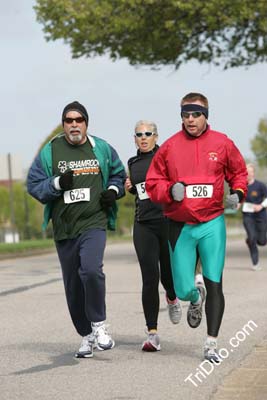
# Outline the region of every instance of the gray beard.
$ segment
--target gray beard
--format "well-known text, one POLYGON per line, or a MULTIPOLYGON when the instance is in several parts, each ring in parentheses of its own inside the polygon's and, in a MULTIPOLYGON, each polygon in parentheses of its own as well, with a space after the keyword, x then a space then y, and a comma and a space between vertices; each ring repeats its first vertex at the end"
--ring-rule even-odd
POLYGON ((70 132, 69 136, 70 140, 74 143, 80 142, 82 139, 82 135, 81 133, 77 135, 72 135, 70 132))

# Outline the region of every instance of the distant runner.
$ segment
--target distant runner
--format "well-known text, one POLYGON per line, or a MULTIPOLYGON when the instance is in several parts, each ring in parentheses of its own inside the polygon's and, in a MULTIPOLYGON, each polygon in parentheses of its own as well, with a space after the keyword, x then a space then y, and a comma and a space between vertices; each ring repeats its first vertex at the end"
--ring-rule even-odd
POLYGON ((262 269, 262 267, 259 263, 259 251, 257 245, 264 246, 267 242, 267 215, 266 211, 267 205, 267 186, 262 182, 255 179, 255 166, 252 164, 247 164, 248 180, 248 192, 242 207, 243 222, 247 235, 246 242, 248 246, 252 263, 252 268, 255 272, 262 269))

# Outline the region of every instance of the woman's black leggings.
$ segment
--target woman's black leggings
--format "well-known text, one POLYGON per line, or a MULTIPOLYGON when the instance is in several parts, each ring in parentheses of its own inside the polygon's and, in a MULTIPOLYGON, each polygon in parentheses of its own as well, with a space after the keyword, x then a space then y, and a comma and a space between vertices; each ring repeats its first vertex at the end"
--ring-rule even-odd
POLYGON ((141 270, 143 287, 142 285, 142 302, 146 323, 148 330, 153 329, 157 329, 157 324, 159 309, 159 281, 160 279, 169 299, 173 301, 176 297, 173 285, 172 275, 170 263, 167 236, 167 225, 165 220, 153 220, 155 221, 135 222, 133 236, 134 244, 141 270))

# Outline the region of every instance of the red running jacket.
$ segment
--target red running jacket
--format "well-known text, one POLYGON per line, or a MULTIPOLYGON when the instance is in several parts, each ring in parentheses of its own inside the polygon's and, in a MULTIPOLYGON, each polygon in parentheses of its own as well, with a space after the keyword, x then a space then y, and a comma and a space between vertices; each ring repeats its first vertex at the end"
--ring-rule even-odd
POLYGON ((220 215, 224 212, 223 200, 224 194, 224 180, 228 183, 231 189, 241 189, 246 197, 247 189, 247 173, 245 161, 233 141, 228 138, 225 134, 211 130, 209 125, 207 129, 201 136, 196 138, 189 135, 183 130, 175 134, 162 144, 153 159, 146 176, 146 189, 149 196, 153 202, 163 204, 164 215, 173 220, 189 223, 198 223, 208 221, 220 215), (174 201, 170 194, 170 187, 177 182, 183 182, 185 185, 185 198, 180 202, 174 201))

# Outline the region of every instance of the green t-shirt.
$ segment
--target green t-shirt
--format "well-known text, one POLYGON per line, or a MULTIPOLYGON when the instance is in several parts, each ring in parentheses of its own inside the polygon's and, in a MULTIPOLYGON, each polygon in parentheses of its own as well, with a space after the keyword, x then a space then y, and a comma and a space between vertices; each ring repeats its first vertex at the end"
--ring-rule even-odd
POLYGON ((107 215, 100 205, 100 194, 103 190, 103 185, 99 162, 92 150, 89 141, 81 145, 73 145, 68 143, 64 137, 59 137, 52 142, 53 175, 59 175, 68 169, 74 170, 73 179, 73 189, 70 191, 62 192, 62 196, 53 202, 52 215, 52 219, 54 235, 55 240, 59 240, 75 238, 87 230, 93 228, 102 228, 106 229, 107 223, 107 215))

